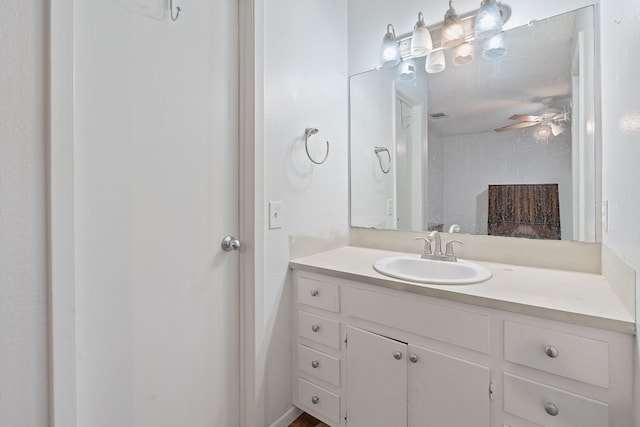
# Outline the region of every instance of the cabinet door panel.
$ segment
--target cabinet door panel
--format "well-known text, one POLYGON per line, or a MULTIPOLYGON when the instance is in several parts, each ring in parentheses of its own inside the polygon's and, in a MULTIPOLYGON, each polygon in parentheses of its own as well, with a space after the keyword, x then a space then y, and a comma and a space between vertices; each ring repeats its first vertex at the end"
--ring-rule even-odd
POLYGON ((347 328, 348 334, 347 357, 347 414, 349 427, 401 427, 407 425, 407 377, 406 344, 399 342, 351 326, 347 328), (399 351, 402 356, 398 359, 393 355, 399 351))
POLYGON ((489 394, 490 372, 488 367, 480 365, 420 347, 409 345, 407 357, 412 359, 408 364, 408 390, 409 400, 408 409, 409 427, 438 427, 442 426, 453 427, 482 427, 490 425, 490 403, 489 394))

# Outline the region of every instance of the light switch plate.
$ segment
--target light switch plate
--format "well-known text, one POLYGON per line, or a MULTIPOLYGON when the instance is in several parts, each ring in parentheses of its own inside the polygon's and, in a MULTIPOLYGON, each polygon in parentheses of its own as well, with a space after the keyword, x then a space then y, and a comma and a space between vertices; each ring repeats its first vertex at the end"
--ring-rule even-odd
POLYGON ((269 201, 269 229, 278 229, 282 228, 282 201, 269 201))

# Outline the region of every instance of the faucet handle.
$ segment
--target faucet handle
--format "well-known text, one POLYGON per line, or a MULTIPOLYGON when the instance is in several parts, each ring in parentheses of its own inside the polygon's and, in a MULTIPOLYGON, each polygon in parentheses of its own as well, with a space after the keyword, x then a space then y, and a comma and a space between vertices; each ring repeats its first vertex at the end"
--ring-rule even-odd
POLYGON ((449 257, 453 257, 455 258, 453 250, 453 243, 457 243, 464 244, 464 242, 459 240, 451 240, 447 242, 445 252, 445 256, 449 257))
POLYGON ((425 257, 427 255, 432 255, 431 242, 428 238, 420 237, 415 237, 414 240, 423 240, 425 243, 422 254, 422 257, 425 257))

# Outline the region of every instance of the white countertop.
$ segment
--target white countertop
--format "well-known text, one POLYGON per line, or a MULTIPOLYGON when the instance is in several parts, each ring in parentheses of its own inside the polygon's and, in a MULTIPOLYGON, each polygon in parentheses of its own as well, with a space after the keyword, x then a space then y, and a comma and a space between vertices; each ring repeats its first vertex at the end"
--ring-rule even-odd
POLYGON ((402 255, 417 255, 360 247, 344 247, 289 261, 291 268, 322 274, 459 302, 531 315, 576 324, 635 335, 635 320, 623 305, 602 275, 469 260, 490 269, 494 277, 484 282, 468 285, 434 285, 409 282, 396 279, 383 275, 373 269, 373 263, 382 257, 402 255))

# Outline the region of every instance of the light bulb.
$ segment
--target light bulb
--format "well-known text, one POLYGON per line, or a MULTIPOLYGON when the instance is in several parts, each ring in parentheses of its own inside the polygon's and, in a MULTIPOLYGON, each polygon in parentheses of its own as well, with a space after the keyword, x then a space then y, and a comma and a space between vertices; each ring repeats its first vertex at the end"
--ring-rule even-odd
POLYGON ((395 32, 393 27, 390 23, 387 27, 387 32, 383 38, 383 40, 380 51, 380 62, 382 67, 389 67, 397 65, 400 61, 400 50, 397 42, 396 41, 395 32))
POLYGON ((425 71, 431 74, 438 73, 444 70, 446 67, 444 52, 443 50, 437 50, 439 51, 434 51, 430 53, 426 60, 425 65, 425 71))
POLYGON ((499 8, 496 4, 495 0, 482 0, 481 7, 476 17, 474 33, 476 39, 487 39, 496 35, 502 31, 502 19, 499 8))
POLYGON ((504 32, 501 32, 496 35, 488 39, 484 42, 483 49, 483 56, 488 59, 495 59, 500 57, 506 54, 507 50, 506 37, 504 32))
POLYGON ((427 55, 432 51, 433 47, 432 39, 428 29, 424 21, 422 12, 419 12, 418 16, 418 20, 414 28, 411 41, 411 55, 414 57, 419 57, 427 55))
POLYGON ((441 33, 441 46, 444 48, 452 48, 461 45, 465 40, 464 30, 460 19, 452 5, 451 0, 449 3, 450 7, 446 13, 444 18, 444 22, 441 33))
POLYGON ((416 77, 416 67, 414 59, 408 59, 401 62, 397 70, 397 79, 400 81, 413 81, 416 77))
POLYGON ((466 65, 471 63, 474 59, 474 49, 471 43, 466 42, 454 49, 452 63, 455 65, 466 65))

